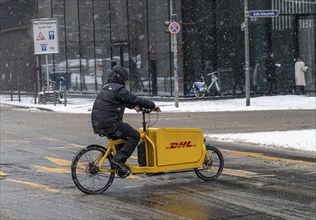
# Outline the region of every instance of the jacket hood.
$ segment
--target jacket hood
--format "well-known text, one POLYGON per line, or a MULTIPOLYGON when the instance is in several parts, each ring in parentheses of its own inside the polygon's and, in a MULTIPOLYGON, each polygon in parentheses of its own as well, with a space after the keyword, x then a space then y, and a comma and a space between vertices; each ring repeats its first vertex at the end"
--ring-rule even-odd
POLYGON ((128 70, 121 66, 115 66, 115 68, 114 66, 109 74, 108 81, 110 83, 116 83, 120 84, 125 85, 125 81, 127 81, 129 76, 128 70))

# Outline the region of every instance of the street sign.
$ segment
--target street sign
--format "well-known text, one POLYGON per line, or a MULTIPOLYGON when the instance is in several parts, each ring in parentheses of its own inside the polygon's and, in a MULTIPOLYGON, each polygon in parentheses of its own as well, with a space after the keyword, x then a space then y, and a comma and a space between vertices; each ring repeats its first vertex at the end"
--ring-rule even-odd
POLYGON ((249 12, 249 17, 253 18, 264 17, 278 17, 279 15, 279 11, 277 10, 252 10, 250 11, 249 12))
POLYGON ((168 27, 169 32, 172 34, 178 34, 181 28, 180 24, 177 22, 171 22, 168 27))
POLYGON ((58 30, 57 19, 48 18, 44 18, 42 19, 34 19, 32 20, 33 26, 33 31, 34 49, 34 53, 35 55, 46 54, 50 54, 59 53, 58 34, 58 30))

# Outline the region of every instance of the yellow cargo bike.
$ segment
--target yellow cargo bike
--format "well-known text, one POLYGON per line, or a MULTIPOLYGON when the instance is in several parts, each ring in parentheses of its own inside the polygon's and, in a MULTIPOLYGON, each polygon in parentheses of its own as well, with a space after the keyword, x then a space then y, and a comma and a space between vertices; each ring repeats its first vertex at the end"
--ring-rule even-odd
MULTIPOLYGON (((151 128, 146 119, 147 113, 150 118, 150 110, 142 109, 143 126, 139 130, 141 135, 141 139, 137 147, 137 165, 126 163, 133 175, 140 174, 155 175, 168 173, 194 171, 198 177, 205 181, 214 180, 221 174, 224 166, 224 160, 222 154, 216 147, 207 145, 206 146, 205 141, 201 128, 151 128)), ((109 137, 109 142, 106 147, 98 145, 91 145, 78 151, 72 160, 71 169, 72 178, 78 189, 87 194, 98 194, 103 192, 108 189, 114 180, 115 174, 124 179, 128 174, 118 169, 111 161, 116 153, 116 147, 125 141, 114 137, 109 137)))

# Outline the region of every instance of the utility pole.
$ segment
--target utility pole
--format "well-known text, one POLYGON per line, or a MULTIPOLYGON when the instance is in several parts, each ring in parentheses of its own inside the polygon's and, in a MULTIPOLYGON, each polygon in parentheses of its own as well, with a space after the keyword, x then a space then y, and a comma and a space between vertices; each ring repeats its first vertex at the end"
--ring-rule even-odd
POLYGON ((177 48, 177 34, 172 34, 172 46, 173 54, 174 78, 174 87, 175 103, 175 107, 179 107, 179 93, 178 76, 178 71, 179 67, 178 65, 177 48))
POLYGON ((174 1, 170 0, 170 19, 171 23, 170 23, 168 28, 171 35, 171 47, 173 54, 173 58, 174 78, 174 89, 175 103, 175 107, 179 107, 179 93, 178 74, 178 69, 179 69, 177 53, 177 34, 178 34, 180 30, 180 26, 176 21, 176 13, 173 13, 173 2, 174 1))
POLYGON ((245 45, 245 75, 246 93, 246 106, 250 106, 250 64, 249 45, 249 17, 248 4, 248 0, 244 0, 244 27, 245 45))
POLYGON ((176 21, 177 17, 176 13, 173 13, 173 2, 174 1, 170 0, 170 16, 169 21, 165 21, 164 24, 169 28, 165 31, 170 34, 171 48, 172 55, 170 56, 173 56, 173 70, 174 74, 173 78, 174 82, 174 89, 175 103, 175 107, 179 107, 179 90, 178 73, 179 67, 178 60, 177 41, 177 34, 180 32, 181 28, 180 24, 176 21))

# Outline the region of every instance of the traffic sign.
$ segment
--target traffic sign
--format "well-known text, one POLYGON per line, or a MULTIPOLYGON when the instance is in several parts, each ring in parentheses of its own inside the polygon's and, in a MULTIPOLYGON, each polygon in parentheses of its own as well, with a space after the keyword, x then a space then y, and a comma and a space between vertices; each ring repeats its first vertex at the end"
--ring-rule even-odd
POLYGON ((278 17, 279 15, 279 11, 277 10, 252 10, 250 11, 249 12, 249 17, 253 18, 264 17, 278 17))
POLYGON ((33 27, 34 49, 34 54, 38 55, 39 54, 50 54, 59 53, 58 34, 58 30, 57 19, 45 18, 41 18, 43 19, 32 19, 33 27))
POLYGON ((181 29, 181 27, 179 23, 177 22, 171 22, 168 27, 169 32, 172 34, 178 34, 181 29))

